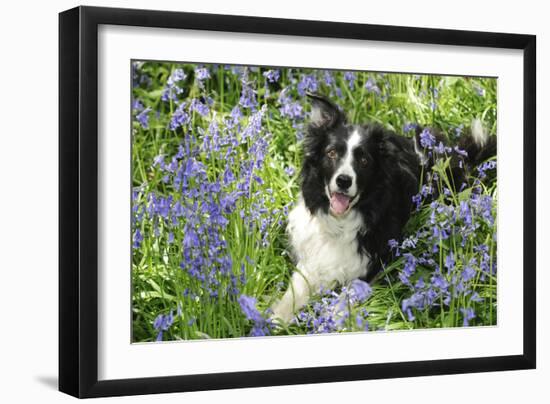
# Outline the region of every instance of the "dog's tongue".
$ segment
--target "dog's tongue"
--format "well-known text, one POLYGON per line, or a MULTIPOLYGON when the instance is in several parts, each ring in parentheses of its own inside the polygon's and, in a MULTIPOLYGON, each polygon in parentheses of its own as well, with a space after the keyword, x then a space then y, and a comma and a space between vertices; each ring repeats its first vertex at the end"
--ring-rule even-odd
POLYGON ((338 215, 344 213, 347 209, 349 205, 351 199, 347 196, 339 193, 333 193, 331 196, 330 200, 330 204, 333 211, 338 215))

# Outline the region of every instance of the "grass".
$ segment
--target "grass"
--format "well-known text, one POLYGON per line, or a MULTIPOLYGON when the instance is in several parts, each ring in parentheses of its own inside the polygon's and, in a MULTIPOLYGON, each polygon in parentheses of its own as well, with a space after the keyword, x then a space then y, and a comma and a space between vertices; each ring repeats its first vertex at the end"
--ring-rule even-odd
POLYGON ((288 212, 299 190, 300 145, 310 108, 302 92, 309 89, 331 97, 347 112, 351 122, 375 121, 406 136, 411 136, 410 123, 438 127, 455 139, 474 118, 480 118, 491 133, 496 133, 496 79, 360 72, 329 72, 307 69, 285 69, 183 64, 160 62, 133 62, 132 156, 133 218, 132 288, 133 340, 141 342, 160 340, 237 337, 270 333, 280 335, 330 331, 386 330, 496 324, 496 181, 472 180, 468 187, 457 191, 446 174, 447 156, 441 155, 431 185, 441 191, 434 204, 426 200, 410 219, 405 232, 409 242, 400 246, 373 287, 369 297, 359 302, 349 298, 349 288, 338 288, 314 299, 299 316, 298 321, 278 329, 248 313, 239 297, 246 296, 261 316, 285 289, 294 267, 288 255, 284 228, 288 212), (448 235, 433 237, 434 228, 443 229, 448 235))

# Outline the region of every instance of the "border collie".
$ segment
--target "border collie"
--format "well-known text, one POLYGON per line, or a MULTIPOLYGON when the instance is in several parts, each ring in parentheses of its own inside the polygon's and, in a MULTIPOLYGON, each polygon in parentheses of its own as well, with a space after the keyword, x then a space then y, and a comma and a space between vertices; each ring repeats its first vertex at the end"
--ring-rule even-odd
MULTIPOLYGON (((401 232, 412 211, 412 197, 418 193, 422 166, 433 164, 430 156, 421 145, 419 128, 414 139, 399 135, 376 124, 356 125, 348 123, 344 113, 329 100, 321 96, 308 94, 312 101, 311 119, 304 141, 304 156, 301 174, 301 192, 296 205, 290 213, 287 231, 296 268, 289 287, 280 300, 274 304, 272 318, 278 321, 290 322, 296 311, 307 303, 312 293, 318 293, 320 289, 346 284, 357 278, 371 281, 390 257, 389 239, 400 239, 401 232)), ((466 177, 466 170, 496 152, 496 136, 487 136, 478 120, 473 122, 471 133, 462 137, 456 150, 462 153, 451 153, 451 173, 459 185, 466 177)), ((434 138, 443 140, 443 135, 434 133, 434 138)))

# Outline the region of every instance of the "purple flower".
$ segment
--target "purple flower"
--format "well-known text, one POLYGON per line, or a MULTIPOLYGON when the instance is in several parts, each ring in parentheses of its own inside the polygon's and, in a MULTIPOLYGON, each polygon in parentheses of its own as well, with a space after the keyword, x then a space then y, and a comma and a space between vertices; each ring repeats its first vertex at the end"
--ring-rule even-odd
POLYGON ((243 294, 238 299, 238 301, 242 311, 245 315, 247 319, 253 321, 253 326, 250 332, 250 336, 261 336, 270 335, 273 326, 270 320, 263 317, 261 313, 257 310, 256 305, 257 302, 255 298, 247 296, 243 294))
POLYGON ((256 309, 257 300, 253 297, 247 296, 243 294, 239 297, 238 301, 242 311, 245 315, 247 319, 255 322, 259 322, 263 320, 261 313, 256 309))
POLYGON ((372 289, 368 283, 358 279, 352 281, 350 289, 351 289, 351 293, 353 300, 363 303, 372 293, 372 289))
POLYGON ((413 249, 415 248, 418 241, 418 240, 416 237, 412 236, 408 237, 402 242, 402 248, 407 249, 413 249))
POLYGON ((412 197, 412 201, 415 206, 415 208, 417 211, 420 210, 421 205, 422 201, 422 196, 421 194, 417 194, 412 197))
POLYGON ((176 83, 177 82, 184 80, 186 77, 186 75, 182 68, 178 68, 173 71, 167 82, 167 84, 172 85, 176 83))
POLYGON ((199 115, 203 116, 203 117, 208 115, 210 111, 210 110, 207 104, 205 104, 202 100, 195 98, 191 101, 191 103, 189 109, 191 111, 197 112, 199 115))
POLYGON ((478 173, 479 178, 482 179, 486 178, 487 174, 486 173, 487 170, 492 170, 496 168, 496 162, 495 160, 491 160, 483 163, 477 167, 478 173))
POLYGON ((356 78, 356 74, 357 73, 348 71, 344 73, 344 78, 348 83, 349 88, 352 90, 354 89, 355 85, 356 78))
POLYGON ((132 109, 135 111, 139 111, 143 109, 144 107, 140 100, 136 98, 133 101, 132 105, 132 109))
POLYGON ((454 256, 452 252, 450 252, 445 258, 445 262, 444 264, 447 269, 448 272, 450 272, 454 269, 455 265, 455 261, 454 256))
POLYGON ((414 130, 416 129, 418 125, 414 123, 407 123, 403 126, 402 131, 405 133, 410 132, 408 131, 414 130))
POLYGON ((279 80, 280 76, 280 71, 277 69, 271 69, 264 72, 263 71, 263 76, 265 77, 268 82, 273 83, 277 82, 279 80))
POLYGON ((447 280, 441 275, 440 274, 436 274, 431 278, 431 282, 434 286, 443 291, 447 291, 449 284, 447 280))
POLYGON ((436 152, 434 153, 442 154, 449 153, 453 150, 451 149, 453 148, 447 147, 440 141, 438 145, 434 146, 433 149, 436 152))
POLYGON ((435 144, 436 140, 434 136, 428 128, 425 128, 420 134, 420 143, 423 148, 432 149, 435 144))
POLYGON ((247 85, 243 85, 241 92, 241 95, 239 101, 239 105, 240 105, 244 108, 250 109, 254 109, 258 104, 258 103, 256 99, 256 93, 251 86, 247 85))
POLYGON ((399 274, 399 278, 404 285, 410 285, 409 277, 410 278, 416 270, 417 262, 418 262, 416 258, 413 254, 409 253, 402 254, 406 260, 403 269, 399 274))
POLYGON ((474 311, 473 308, 461 308, 460 310, 463 315, 463 325, 464 327, 469 326, 471 320, 475 318, 476 316, 474 311))
POLYGON ((314 93, 317 92, 318 88, 318 83, 316 77, 313 75, 309 75, 306 74, 302 75, 301 79, 297 86, 297 90, 300 96, 305 96, 306 92, 310 92, 314 93))
POLYGON ((426 305, 426 299, 424 293, 420 292, 415 292, 410 297, 403 300, 401 305, 402 311, 406 313, 409 321, 414 321, 415 318, 411 310, 413 308, 420 310, 424 309, 426 305))
POLYGON ((332 71, 326 70, 324 71, 323 72, 323 79, 326 85, 328 86, 332 86, 334 83, 334 79, 332 71))
POLYGON ((137 229, 134 234, 133 239, 133 248, 139 248, 143 240, 143 236, 141 233, 140 229, 137 229))
POLYGON ((143 129, 149 129, 149 114, 151 110, 150 106, 139 113, 136 117, 136 119, 140 124, 143 129))
POLYGON ((476 271, 470 265, 466 265, 461 273, 462 279, 465 282, 467 282, 474 278, 476 274, 476 271))
POLYGON ((162 341, 163 337, 163 332, 168 330, 174 321, 174 316, 172 311, 167 315, 160 314, 154 319, 153 326, 158 333, 155 341, 162 341))
POLYGON ((455 146, 453 150, 459 155, 466 158, 468 157, 468 153, 464 150, 461 149, 457 146, 455 146))
POLYGON ((466 201, 461 201, 459 205, 459 216, 463 221, 464 219, 464 223, 468 225, 472 225, 473 221, 472 213, 468 202, 466 201))
POLYGON ((168 79, 166 85, 163 90, 161 97, 161 100, 164 101, 177 100, 177 95, 183 93, 183 89, 176 84, 178 82, 183 80, 187 77, 182 69, 175 69, 171 74, 168 79))
POLYGON ((190 123, 191 119, 190 115, 186 109, 187 103, 182 101, 174 112, 171 118, 169 125, 169 129, 174 130, 182 126, 186 126, 190 123))
POLYGON ((210 74, 207 68, 201 67, 199 67, 195 69, 195 78, 200 81, 206 80, 206 79, 210 78, 210 74))
POLYGON ((301 105, 297 102, 293 101, 289 95, 287 89, 285 89, 280 93, 279 98, 279 102, 281 106, 279 110, 282 116, 294 120, 303 118, 303 109, 301 105))
POLYGON ((365 85, 365 89, 368 91, 377 95, 379 95, 381 94, 381 90, 380 89, 377 85, 375 81, 370 77, 369 77, 365 85))

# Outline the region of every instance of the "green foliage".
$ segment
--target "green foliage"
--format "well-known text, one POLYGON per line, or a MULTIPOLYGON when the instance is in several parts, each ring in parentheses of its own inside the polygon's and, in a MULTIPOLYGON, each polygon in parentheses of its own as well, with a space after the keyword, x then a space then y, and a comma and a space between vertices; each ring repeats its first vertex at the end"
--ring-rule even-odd
MULTIPOLYGON (((334 98, 354 124, 373 120, 408 137, 412 134, 403 127, 413 123, 441 128, 453 140, 475 118, 480 118, 491 133, 496 133, 496 79, 354 72, 353 80, 343 72, 327 72, 308 69, 280 69, 280 78, 270 81, 266 75, 275 69, 214 66, 204 66, 211 76, 201 80, 197 65, 156 62, 137 62, 133 66, 132 176, 133 198, 132 303, 134 341, 237 337, 249 335, 254 324, 242 313, 237 297, 242 294, 257 298, 259 312, 265 311, 281 294, 294 268, 288 255, 285 231, 286 215, 297 195, 299 186, 298 173, 301 162, 301 143, 309 107, 300 87, 306 77, 315 77, 316 91, 334 98), (194 243, 189 238, 193 231, 210 250, 202 257, 209 264, 202 268, 204 279, 193 275, 193 268, 186 264, 185 246, 194 243), (220 213, 213 212, 213 206, 222 206, 228 195, 237 194, 235 204, 220 213), (185 187, 181 186, 182 173, 191 160, 193 164, 185 187), (175 125, 173 120, 183 111, 189 115, 186 123, 175 125), (174 315, 164 328, 158 316, 166 316, 174 315), (178 204, 188 207, 179 215, 173 214, 178 204), (234 179, 225 181, 228 166, 234 179), (220 215, 227 223, 212 222, 220 215), (262 121, 255 127, 254 119, 262 121), (292 113, 284 108, 295 108, 292 113)), ((483 274, 476 249, 481 243, 490 246, 491 266, 496 253, 496 225, 480 219, 476 232, 466 241, 459 232, 440 242, 438 266, 443 269, 445 257, 453 251, 457 266, 444 275, 450 285, 472 259, 477 259, 476 276, 467 282, 467 288, 483 300, 473 302, 463 293, 451 298, 448 304, 404 311, 403 302, 415 291, 398 276, 405 264, 405 256, 396 256, 373 287, 372 296, 364 302, 349 308, 349 320, 361 315, 367 320, 371 330, 461 326, 465 317, 459 309, 474 308, 476 316, 469 324, 487 325, 496 323, 496 274, 483 274)), ((405 233, 411 236, 427 230, 432 208, 427 203, 410 220, 405 233)), ((459 210, 460 202, 472 199, 473 186, 459 192, 441 193, 438 203, 459 210)), ((312 331, 305 322, 299 322, 271 331, 277 334, 301 334, 312 331)), ((435 271, 432 265, 418 265, 411 282, 430 279, 435 271)), ((410 251, 418 257, 434 247, 427 239, 421 239, 410 251)), ((487 187, 478 181, 476 187, 483 187, 481 195, 490 196, 496 216, 496 184, 487 187)), ((437 183, 442 192, 447 186, 445 170, 435 167, 439 172, 437 183)), ((365 328, 352 320, 345 323, 340 331, 356 331, 365 328)), ((314 306, 322 300, 318 296, 303 312, 310 316, 318 315, 314 306)))

